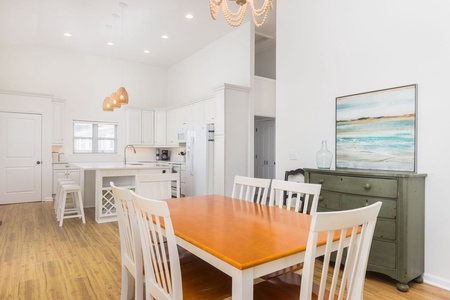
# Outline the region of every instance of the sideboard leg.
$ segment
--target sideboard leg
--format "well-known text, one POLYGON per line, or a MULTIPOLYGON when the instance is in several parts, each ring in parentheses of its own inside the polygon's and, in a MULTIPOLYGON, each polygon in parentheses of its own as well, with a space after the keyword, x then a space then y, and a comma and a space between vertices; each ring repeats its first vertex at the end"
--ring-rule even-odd
POLYGON ((402 283, 398 282, 396 285, 396 286, 399 291, 406 292, 410 289, 409 288, 408 284, 404 283, 402 283))
POLYGON ((414 282, 419 283, 423 283, 423 274, 417 277, 418 278, 413 279, 414 282))

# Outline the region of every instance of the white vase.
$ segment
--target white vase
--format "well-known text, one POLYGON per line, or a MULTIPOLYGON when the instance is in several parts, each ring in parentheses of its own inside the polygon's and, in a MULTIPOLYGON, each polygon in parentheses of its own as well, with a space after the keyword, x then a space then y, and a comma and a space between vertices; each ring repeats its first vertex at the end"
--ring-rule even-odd
POLYGON ((327 141, 323 140, 325 141, 322 141, 322 148, 317 152, 316 157, 316 161, 318 169, 330 169, 333 155, 327 148, 327 141))

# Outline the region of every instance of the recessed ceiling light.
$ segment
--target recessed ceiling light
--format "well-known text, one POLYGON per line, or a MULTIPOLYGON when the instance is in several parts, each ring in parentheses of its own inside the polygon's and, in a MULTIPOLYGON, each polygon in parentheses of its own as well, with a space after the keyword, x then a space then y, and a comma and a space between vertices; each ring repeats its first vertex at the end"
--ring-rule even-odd
POLYGON ((70 37, 71 37, 71 34, 67 32, 63 34, 65 35, 63 36, 70 37))
POLYGON ((115 44, 112 42, 107 42, 107 45, 112 46, 115 44))
POLYGON ((186 14, 185 18, 186 16, 186 19, 193 19, 193 15, 191 14, 186 14))
POLYGON ((148 50, 144 50, 144 53, 149 54, 151 52, 148 50))
POLYGON ((162 35, 161 38, 166 39, 168 39, 168 36, 166 35, 162 35))

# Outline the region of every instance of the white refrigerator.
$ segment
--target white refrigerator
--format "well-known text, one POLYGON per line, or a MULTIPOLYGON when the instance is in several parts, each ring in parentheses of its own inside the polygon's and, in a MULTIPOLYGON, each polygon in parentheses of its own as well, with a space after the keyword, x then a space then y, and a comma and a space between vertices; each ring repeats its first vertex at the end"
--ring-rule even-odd
POLYGON ((214 174, 214 162, 213 158, 214 148, 214 124, 193 125, 186 129, 186 196, 193 196, 213 194, 214 174))

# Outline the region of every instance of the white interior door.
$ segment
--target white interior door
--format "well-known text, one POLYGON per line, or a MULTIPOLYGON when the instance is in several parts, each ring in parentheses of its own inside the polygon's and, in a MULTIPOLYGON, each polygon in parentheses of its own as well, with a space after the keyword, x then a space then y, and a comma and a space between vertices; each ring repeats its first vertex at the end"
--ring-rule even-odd
POLYGON ((41 115, 33 114, 9 113, 0 112, 0 204, 42 201, 41 186, 41 115))
POLYGON ((264 120, 259 120, 255 122, 255 177, 259 178, 274 179, 275 177, 275 120, 271 119, 266 119, 264 120))

